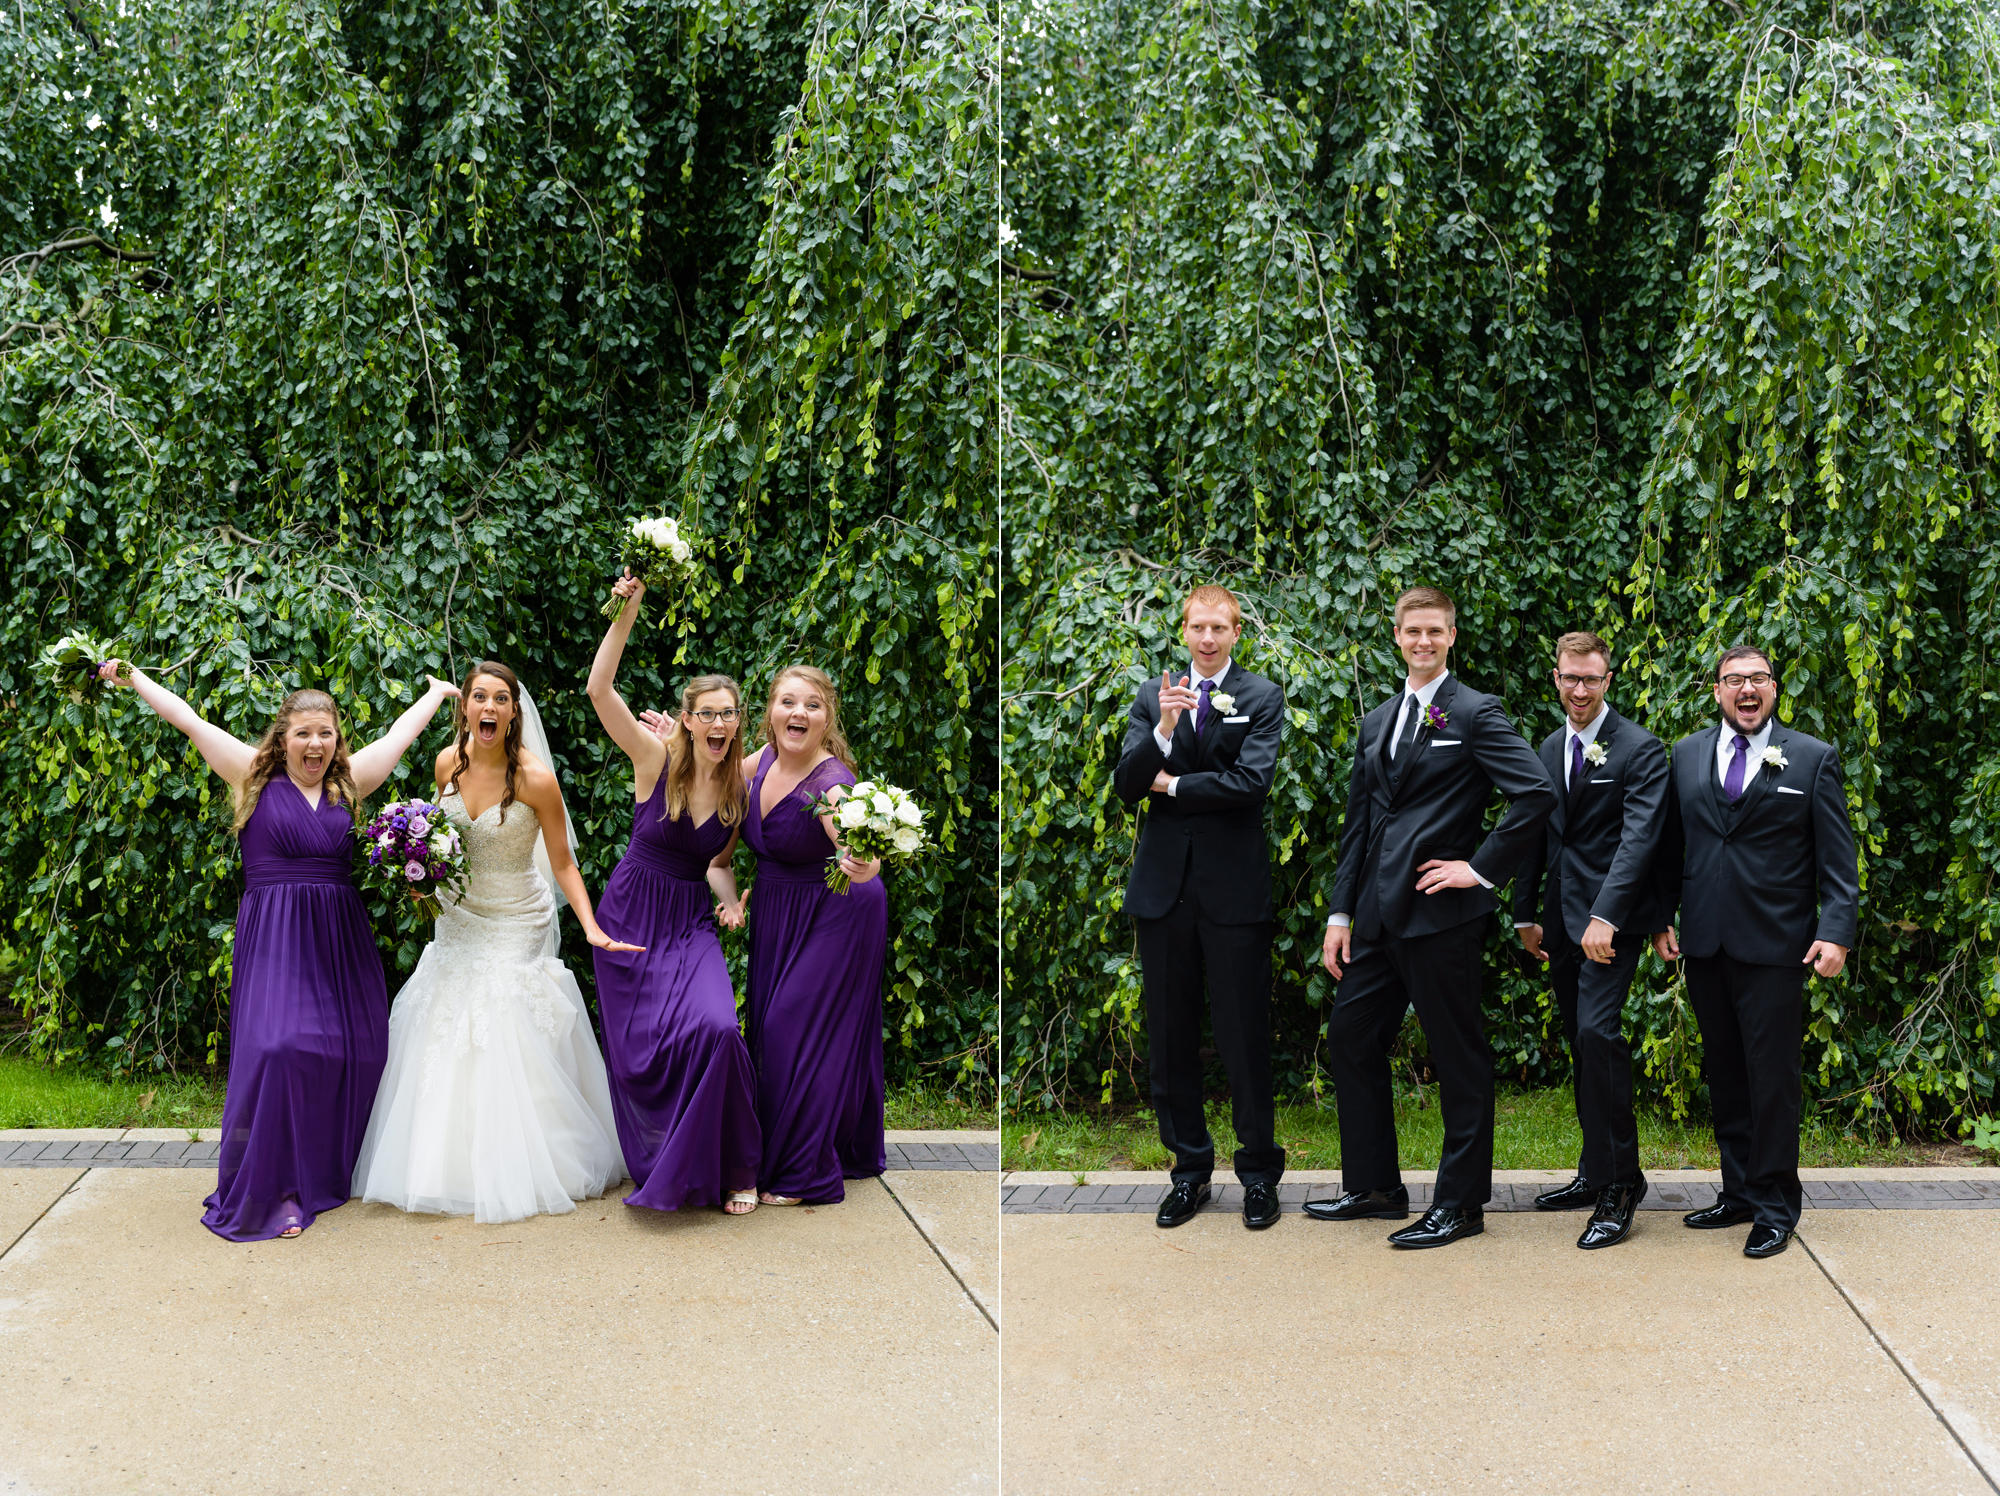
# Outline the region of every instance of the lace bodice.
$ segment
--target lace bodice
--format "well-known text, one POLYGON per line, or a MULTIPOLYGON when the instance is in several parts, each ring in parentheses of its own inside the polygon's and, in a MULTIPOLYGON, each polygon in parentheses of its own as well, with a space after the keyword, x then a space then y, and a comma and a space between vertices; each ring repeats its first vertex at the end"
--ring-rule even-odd
POLYGON ((461 936, 492 951, 492 942, 521 943, 520 957, 538 956, 554 907, 553 891, 532 862, 540 822, 532 808, 517 801, 506 809, 504 822, 498 802, 475 819, 468 816, 462 796, 453 788, 440 799, 448 819, 458 831, 467 854, 469 877, 455 898, 449 893, 442 895, 444 911, 437 923, 436 937, 441 944, 459 945, 461 936))

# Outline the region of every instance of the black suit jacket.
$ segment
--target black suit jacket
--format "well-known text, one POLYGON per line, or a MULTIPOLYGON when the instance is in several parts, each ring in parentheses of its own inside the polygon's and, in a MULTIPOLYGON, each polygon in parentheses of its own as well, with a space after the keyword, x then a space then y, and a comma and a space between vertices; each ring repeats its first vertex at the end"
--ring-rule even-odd
POLYGON ((1434 858, 1469 861, 1475 872, 1496 885, 1512 877, 1555 807, 1556 794, 1541 764, 1509 719, 1501 702, 1447 675, 1431 703, 1448 718, 1442 730, 1421 729, 1393 786, 1387 747, 1404 693, 1399 691, 1364 717, 1355 759, 1331 903, 1332 912, 1351 915, 1357 936, 1370 940, 1383 933, 1404 938, 1441 932, 1492 912, 1500 903, 1491 888, 1445 889, 1433 894, 1416 893, 1417 866, 1434 858), (1482 821, 1495 788, 1512 803, 1499 824, 1481 841, 1482 821))
POLYGON ((1721 787, 1716 756, 1720 725, 1682 739, 1674 748, 1663 846, 1656 864, 1664 914, 1670 923, 1679 910, 1682 953, 1701 958, 1724 952, 1748 964, 1793 966, 1801 962, 1815 938, 1852 948, 1858 939, 1858 859, 1835 750, 1829 745, 1775 723, 1768 743, 1788 761, 1781 770, 1765 763, 1732 813, 1721 787))
POLYGON ((1557 794, 1557 806, 1516 877, 1513 896, 1515 921, 1536 923, 1573 941, 1579 940, 1593 917, 1640 938, 1662 929, 1664 913, 1652 868, 1665 825, 1668 772, 1666 749, 1656 736, 1609 709, 1595 739, 1607 757, 1601 767, 1585 763, 1581 782, 1564 787, 1565 761, 1570 731, 1566 724, 1542 742, 1538 756, 1557 794))
POLYGON ((1285 701, 1278 685, 1231 662, 1217 689, 1232 698, 1233 711, 1213 714, 1207 730, 1196 738, 1194 710, 1184 711, 1171 740, 1171 753, 1163 755, 1153 734, 1160 720, 1158 679, 1143 683, 1134 701, 1113 782, 1118 797, 1128 805, 1149 804, 1126 893, 1126 912, 1140 919, 1165 917, 1178 901, 1184 878, 1199 879, 1198 900, 1202 915, 1220 924, 1250 924, 1273 918, 1264 806, 1273 781, 1282 731, 1285 701), (1180 778, 1174 795, 1152 791, 1154 776, 1163 768, 1180 778))

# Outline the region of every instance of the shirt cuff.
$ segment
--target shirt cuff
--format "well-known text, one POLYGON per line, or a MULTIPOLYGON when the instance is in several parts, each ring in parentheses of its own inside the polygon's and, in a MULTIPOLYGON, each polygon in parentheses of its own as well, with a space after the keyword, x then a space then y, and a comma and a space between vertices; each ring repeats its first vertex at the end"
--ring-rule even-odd
POLYGON ((1153 739, 1160 748, 1163 754, 1171 754, 1171 742, 1161 731, 1157 725, 1153 730, 1153 739))
POLYGON ((1538 921, 1516 921, 1514 927, 1517 931, 1523 929, 1536 927, 1538 921))
POLYGON ((1173 776, 1169 778, 1166 793, 1171 797, 1177 798, 1177 788, 1180 776, 1173 776))
POLYGON ((1495 885, 1482 875, 1468 862, 1468 869, 1482 887, 1491 890, 1495 885))
POLYGON ((1329 927, 1351 927, 1352 919, 1351 915, 1344 913, 1335 913, 1330 915, 1327 922, 1329 927))
POLYGON ((1614 934, 1618 932, 1619 927, 1614 925, 1598 916, 1593 915, 1590 918, 1592 922, 1598 922, 1605 923, 1614 934))

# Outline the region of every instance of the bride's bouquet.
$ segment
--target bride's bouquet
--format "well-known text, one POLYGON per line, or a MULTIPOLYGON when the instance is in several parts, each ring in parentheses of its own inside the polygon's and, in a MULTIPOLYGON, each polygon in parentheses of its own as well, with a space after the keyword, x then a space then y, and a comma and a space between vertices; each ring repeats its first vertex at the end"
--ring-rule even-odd
MULTIPOLYGON (((927 845, 923 810, 908 792, 892 785, 863 780, 848 788, 846 794, 835 803, 829 792, 816 798, 811 807, 815 814, 831 814, 846 852, 858 860, 881 858, 886 865, 902 866, 915 858, 927 845)), ((828 861, 826 885, 836 893, 847 894, 852 881, 840 868, 838 854, 828 861)))
POLYGON ((407 892, 425 916, 435 920, 441 911, 437 896, 438 889, 458 890, 468 874, 467 859, 458 834, 439 805, 418 799, 391 803, 356 833, 367 847, 367 866, 362 881, 390 892, 407 892))
MULTIPOLYGON (((74 708, 97 705, 111 687, 99 675, 100 666, 114 658, 114 645, 97 641, 80 632, 71 632, 41 651, 36 663, 36 673, 53 688, 63 691, 74 708)), ((130 682, 130 665, 120 664, 119 679, 130 682)))
MULTIPOLYGON (((692 576, 695 570, 693 545, 680 533, 677 519, 662 517, 636 519, 630 524, 620 558, 620 565, 642 581, 649 591, 666 587, 692 576)), ((603 606, 602 617, 616 619, 626 601, 614 593, 603 606)), ((638 608, 643 612, 643 599, 638 608)))

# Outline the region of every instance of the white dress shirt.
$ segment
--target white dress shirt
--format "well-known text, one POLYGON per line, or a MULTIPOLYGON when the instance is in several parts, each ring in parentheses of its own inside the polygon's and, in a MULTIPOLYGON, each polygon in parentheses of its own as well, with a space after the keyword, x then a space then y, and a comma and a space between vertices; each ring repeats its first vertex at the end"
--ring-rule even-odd
MULTIPOLYGON (((1398 742, 1402 736, 1411 707, 1410 696, 1416 696, 1419 710, 1430 707, 1441 686, 1450 675, 1448 669, 1420 688, 1406 678, 1401 704, 1387 745, 1389 757, 1393 760, 1398 742)), ((1328 918, 1328 926, 1349 926, 1352 922, 1351 912, 1334 912, 1328 918)), ((1472 869, 1468 868, 1481 886, 1490 889, 1495 885, 1472 869)))
MULTIPOLYGON (((1213 676, 1203 676, 1190 659, 1188 670, 1189 688, 1198 691, 1202 682, 1206 680, 1213 681, 1219 691, 1223 679, 1227 674, 1230 663, 1226 658, 1221 669, 1213 676)), ((1172 752, 1169 736, 1156 724, 1153 733, 1154 739, 1164 754, 1172 752)), ((1178 775, 1169 779, 1166 792, 1171 797, 1177 797, 1178 775)))
MULTIPOLYGON (((1750 735, 1744 771, 1743 787, 1746 792, 1759 771, 1761 757, 1770 740, 1775 722, 1775 713, 1754 735, 1750 735)), ((1735 753, 1734 740, 1737 730, 1725 717, 1717 746, 1717 784, 1725 783, 1735 753)))
MULTIPOLYGON (((1575 758, 1574 741, 1581 741, 1586 751, 1594 742, 1610 710, 1607 702, 1601 702, 1598 713, 1584 728, 1578 729, 1571 725, 1562 745, 1562 760, 1565 791, 1570 788, 1570 774, 1575 758)), ((1515 929, 1533 928, 1539 922, 1516 920, 1515 929)), ((1586 770, 1590 767, 1586 759, 1586 770)), ((1615 932, 1618 927, 1610 926, 1615 932)))

